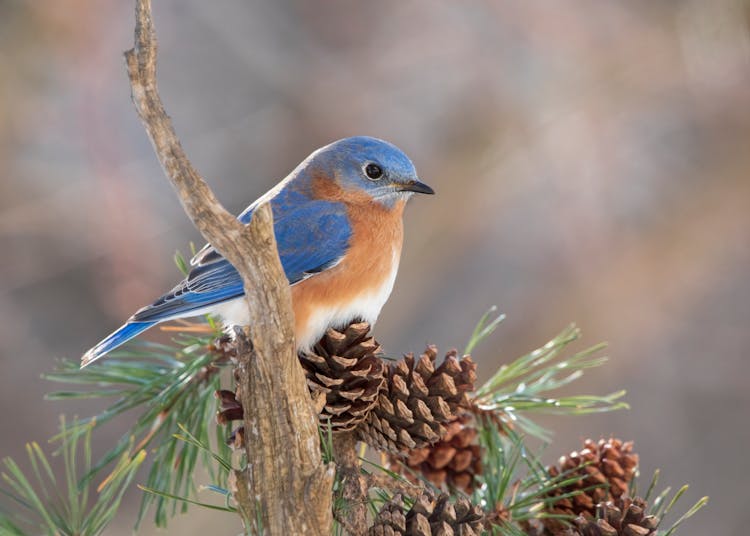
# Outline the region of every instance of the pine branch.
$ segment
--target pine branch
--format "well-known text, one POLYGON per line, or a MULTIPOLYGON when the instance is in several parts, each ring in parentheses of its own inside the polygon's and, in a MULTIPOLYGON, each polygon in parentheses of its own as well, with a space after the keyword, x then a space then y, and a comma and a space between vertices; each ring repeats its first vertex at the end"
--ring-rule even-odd
MULTIPOLYGON (((172 436, 180 432, 180 425, 188 428, 202 443, 208 443, 216 434, 214 424, 215 404, 213 394, 220 386, 220 370, 217 366, 224 358, 211 350, 211 337, 178 336, 175 346, 138 341, 115 353, 111 359, 79 370, 77 364, 69 361, 61 361, 57 371, 44 377, 52 381, 84 386, 96 386, 96 390, 63 390, 46 395, 48 400, 66 400, 80 398, 112 398, 113 402, 97 415, 70 427, 60 434, 62 439, 70 440, 87 431, 89 426, 99 427, 127 412, 138 411, 130 428, 110 451, 90 469, 85 478, 92 478, 128 449, 131 439, 135 437, 139 447, 151 449, 153 462, 145 486, 176 495, 189 496, 194 492, 193 473, 199 460, 206 467, 213 467, 211 457, 193 444, 177 441, 172 436)), ((155 505, 155 523, 165 527, 169 516, 177 513, 176 504, 162 496, 144 495, 138 519, 139 525, 151 504, 155 505)), ((230 452, 222 439, 215 441, 220 456, 228 457, 230 452)), ((227 471, 220 470, 212 476, 219 485, 226 483, 227 471)), ((226 436, 226 427, 221 426, 220 433, 226 436)))
MULTIPOLYGON (((550 440, 549 432, 532 420, 527 414, 538 413, 561 415, 581 415, 629 408, 621 399, 626 391, 619 391, 604 395, 580 395, 556 397, 550 393, 579 379, 585 370, 603 365, 607 361, 606 357, 598 355, 605 345, 599 344, 565 358, 561 357, 563 350, 580 337, 580 330, 574 326, 569 326, 544 346, 502 366, 487 382, 476 391, 473 401, 481 411, 495 412, 523 431, 546 441, 550 440)), ((503 316, 488 323, 488 313, 479 323, 469 344, 473 348, 494 330, 503 316)))
POLYGON ((510 524, 546 517, 555 517, 540 509, 540 505, 553 506, 557 501, 585 492, 586 488, 567 495, 551 496, 552 491, 563 488, 581 478, 569 471, 551 478, 540 462, 541 454, 530 453, 521 436, 512 431, 499 429, 496 422, 489 419, 480 419, 479 430, 480 443, 485 453, 483 474, 479 476, 480 483, 473 497, 475 503, 486 504, 489 512, 489 518, 492 523, 511 531, 510 524))

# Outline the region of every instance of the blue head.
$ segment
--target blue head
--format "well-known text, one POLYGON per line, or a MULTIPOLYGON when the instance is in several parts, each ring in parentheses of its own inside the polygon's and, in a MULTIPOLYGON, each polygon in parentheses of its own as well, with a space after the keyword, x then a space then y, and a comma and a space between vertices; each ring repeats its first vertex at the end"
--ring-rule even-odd
POLYGON ((338 140, 314 152, 303 164, 310 171, 334 180, 344 192, 364 192, 371 198, 387 206, 392 206, 395 201, 408 198, 414 193, 434 194, 429 186, 419 181, 414 165, 402 151, 392 144, 372 137, 359 136, 338 140))

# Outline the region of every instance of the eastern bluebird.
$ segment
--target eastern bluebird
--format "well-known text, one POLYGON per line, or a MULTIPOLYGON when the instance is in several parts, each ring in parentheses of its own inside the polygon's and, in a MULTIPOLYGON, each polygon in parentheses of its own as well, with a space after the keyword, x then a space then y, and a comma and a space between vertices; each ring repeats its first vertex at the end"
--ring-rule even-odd
MULTIPOLYGON (((297 347, 300 352, 310 349, 329 327, 343 327, 356 318, 374 324, 392 289, 399 264, 403 235, 402 215, 406 203, 413 193, 434 194, 433 189, 419 181, 413 164, 405 154, 392 144, 371 137, 352 137, 337 141, 314 152, 283 180, 238 216, 241 222, 249 224, 254 208, 270 201, 274 218, 274 230, 282 266, 291 287, 297 347)), ((218 315, 227 327, 248 325, 249 320, 244 298, 243 282, 234 267, 210 246, 206 244, 191 261, 192 269, 183 281, 151 304, 138 310, 125 324, 86 353, 80 365, 84 367, 159 322, 208 314, 218 315)))

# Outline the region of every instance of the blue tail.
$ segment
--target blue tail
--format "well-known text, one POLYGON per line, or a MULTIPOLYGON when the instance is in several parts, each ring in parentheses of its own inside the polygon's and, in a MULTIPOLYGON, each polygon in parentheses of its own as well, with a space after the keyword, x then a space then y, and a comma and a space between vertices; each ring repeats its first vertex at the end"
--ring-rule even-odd
POLYGON ((84 354, 81 361, 81 368, 86 366, 143 332, 159 322, 150 321, 152 322, 129 322, 122 326, 84 354))

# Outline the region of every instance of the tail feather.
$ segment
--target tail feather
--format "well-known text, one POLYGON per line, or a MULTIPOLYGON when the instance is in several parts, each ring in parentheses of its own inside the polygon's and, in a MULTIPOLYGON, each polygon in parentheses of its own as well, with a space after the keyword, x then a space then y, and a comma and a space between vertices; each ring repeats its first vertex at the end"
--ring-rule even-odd
POLYGON ((159 322, 128 322, 85 353, 81 360, 81 368, 85 367, 126 342, 159 322))

